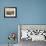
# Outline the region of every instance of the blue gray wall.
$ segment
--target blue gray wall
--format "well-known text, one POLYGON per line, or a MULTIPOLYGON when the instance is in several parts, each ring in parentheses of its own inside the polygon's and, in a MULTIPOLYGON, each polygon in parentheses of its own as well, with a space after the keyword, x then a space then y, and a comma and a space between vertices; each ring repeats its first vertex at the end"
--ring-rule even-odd
MULTIPOLYGON (((8 39, 7 38, 9 33, 12 32, 16 32, 16 35, 18 31, 17 26, 19 24, 46 24, 46 0, 0 0, 0 44, 7 44, 8 43, 8 39), (12 7, 10 6, 15 7, 17 7, 17 18, 4 18, 4 7, 10 7, 8 6, 12 7)), ((17 44, 17 40, 16 38, 16 42, 17 44)))

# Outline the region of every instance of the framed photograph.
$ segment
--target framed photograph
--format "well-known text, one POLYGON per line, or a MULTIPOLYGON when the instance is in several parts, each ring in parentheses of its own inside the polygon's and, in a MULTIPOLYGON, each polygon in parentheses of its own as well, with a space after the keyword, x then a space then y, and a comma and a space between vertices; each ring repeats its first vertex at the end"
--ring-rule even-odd
POLYGON ((4 10, 4 18, 16 18, 17 16, 17 8, 15 7, 5 7, 4 10))

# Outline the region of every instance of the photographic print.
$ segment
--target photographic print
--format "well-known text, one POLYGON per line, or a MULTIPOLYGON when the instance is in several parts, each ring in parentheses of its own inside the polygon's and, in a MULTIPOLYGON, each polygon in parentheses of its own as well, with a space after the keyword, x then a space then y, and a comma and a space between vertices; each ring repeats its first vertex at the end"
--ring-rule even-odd
POLYGON ((17 16, 17 8, 15 7, 5 7, 4 10, 4 18, 16 18, 17 16))

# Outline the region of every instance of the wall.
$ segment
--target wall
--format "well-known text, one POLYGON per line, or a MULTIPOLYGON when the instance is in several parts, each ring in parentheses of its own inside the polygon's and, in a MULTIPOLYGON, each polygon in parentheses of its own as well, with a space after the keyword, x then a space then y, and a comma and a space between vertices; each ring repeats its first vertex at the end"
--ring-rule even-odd
MULTIPOLYGON (((7 35, 8 37, 9 32, 16 32, 17 33, 18 32, 17 28, 17 24, 46 24, 46 0, 0 0, 0 44, 7 44, 8 42, 7 35), (10 6, 17 7, 17 18, 4 18, 4 10, 3 12, 5 6, 6 7, 7 6, 8 8, 10 6)), ((16 42, 17 44, 17 40, 16 38, 16 42)))

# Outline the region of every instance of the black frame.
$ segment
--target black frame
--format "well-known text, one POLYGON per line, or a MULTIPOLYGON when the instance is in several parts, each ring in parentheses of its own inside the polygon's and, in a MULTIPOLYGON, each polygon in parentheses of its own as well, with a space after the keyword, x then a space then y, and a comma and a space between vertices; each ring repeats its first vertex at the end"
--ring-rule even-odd
POLYGON ((16 18, 17 16, 17 8, 15 7, 5 7, 4 10, 4 18, 16 18), (15 16, 5 16, 5 8, 15 8, 16 9, 16 13, 15 16))

